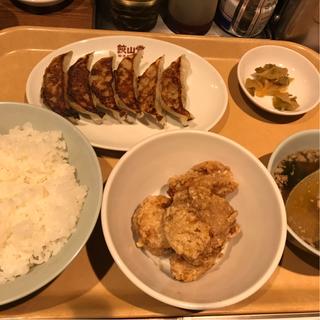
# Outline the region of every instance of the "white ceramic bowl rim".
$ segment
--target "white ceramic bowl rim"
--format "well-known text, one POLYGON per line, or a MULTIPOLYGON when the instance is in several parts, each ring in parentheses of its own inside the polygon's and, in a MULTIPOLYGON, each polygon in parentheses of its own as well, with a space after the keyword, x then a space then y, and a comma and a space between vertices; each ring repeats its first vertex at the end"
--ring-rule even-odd
MULTIPOLYGON (((108 248, 113 258, 124 274, 140 289, 158 300, 170 305, 186 309, 199 310, 218 308, 234 304, 245 299, 254 293, 265 284, 265 283, 271 276, 277 267, 284 250, 286 239, 286 228, 284 227, 281 234, 280 241, 272 262, 259 281, 240 294, 225 300, 211 303, 196 303, 170 298, 158 292, 147 286, 138 278, 131 271, 126 265, 117 252, 112 239, 108 230, 109 226, 102 213, 101 215, 101 219, 103 231, 108 248)), ((264 173, 269 182, 273 185, 274 189, 278 190, 276 183, 266 168, 253 154, 236 142, 220 135, 214 133, 188 129, 183 131, 174 131, 157 134, 142 141, 129 150, 118 162, 109 176, 106 184, 102 204, 102 208, 107 208, 108 196, 112 183, 122 166, 130 156, 146 145, 170 135, 176 135, 193 134, 201 136, 213 136, 216 138, 227 142, 235 147, 245 153, 255 161, 257 165, 264 173)), ((280 191, 277 191, 277 199, 281 208, 282 216, 281 214, 282 225, 287 225, 285 211, 280 191)))
POLYGON ((53 6, 55 5, 63 2, 67 0, 17 0, 17 1, 25 4, 31 6, 40 7, 53 6))
MULTIPOLYGON (((281 142, 276 148, 272 154, 269 160, 267 168, 268 168, 269 172, 272 172, 272 168, 275 164, 275 159, 280 150, 288 143, 298 138, 312 134, 320 134, 320 130, 316 129, 308 129, 310 130, 306 130, 298 132, 290 136, 286 139, 281 142)), ((307 249, 314 254, 320 256, 320 250, 318 250, 310 245, 297 235, 289 225, 287 225, 287 227, 288 231, 295 240, 301 245, 307 249)))

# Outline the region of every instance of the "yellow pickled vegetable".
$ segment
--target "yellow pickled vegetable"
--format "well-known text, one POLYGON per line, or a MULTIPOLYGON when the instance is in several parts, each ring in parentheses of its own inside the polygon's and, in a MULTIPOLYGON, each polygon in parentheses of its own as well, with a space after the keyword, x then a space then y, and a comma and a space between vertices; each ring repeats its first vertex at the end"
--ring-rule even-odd
POLYGON ((287 68, 277 66, 274 64, 266 64, 262 67, 257 67, 254 74, 252 74, 252 78, 246 79, 245 86, 249 93, 253 96, 263 97, 266 96, 273 96, 273 106, 277 109, 283 111, 292 111, 300 107, 296 100, 297 98, 288 93, 287 89, 290 83, 294 79, 289 77, 287 68))

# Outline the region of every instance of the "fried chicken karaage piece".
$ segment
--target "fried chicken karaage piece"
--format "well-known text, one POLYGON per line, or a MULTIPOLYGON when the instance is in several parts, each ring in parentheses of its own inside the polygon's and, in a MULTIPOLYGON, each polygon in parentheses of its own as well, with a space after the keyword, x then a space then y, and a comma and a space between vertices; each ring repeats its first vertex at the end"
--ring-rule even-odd
POLYGON ((192 191, 186 189, 175 194, 172 203, 164 215, 164 229, 165 235, 172 249, 189 263, 195 266, 203 264, 203 260, 222 250, 226 242, 240 231, 236 221, 237 213, 231 205, 225 199, 215 195, 209 195, 208 189, 201 187, 192 186, 192 191))
POLYGON ((203 260, 201 265, 195 266, 189 263, 182 257, 174 253, 170 258, 170 271, 173 278, 180 281, 185 282, 190 282, 198 279, 214 266, 215 263, 218 256, 213 255, 203 260))
POLYGON ((215 194, 219 196, 224 197, 229 194, 235 191, 238 187, 238 183, 234 179, 233 175, 229 167, 217 161, 205 161, 194 166, 189 170, 185 173, 180 175, 174 176, 168 180, 168 193, 171 197, 177 192, 187 188, 195 185, 204 187, 210 190, 212 194, 215 194))
POLYGON ((210 233, 210 227, 206 222, 201 220, 195 210, 186 203, 181 203, 177 204, 173 203, 167 210, 164 217, 164 232, 169 244, 176 253, 182 256, 189 261, 196 261, 209 245, 211 240, 210 233))
POLYGON ((143 200, 143 201, 136 209, 133 215, 132 220, 132 227, 133 233, 136 239, 136 245, 140 248, 144 248, 148 250, 153 254, 157 256, 166 255, 170 250, 170 246, 164 234, 163 227, 163 216, 167 207, 171 204, 171 199, 161 195, 157 196, 149 196, 143 200))
POLYGON ((223 251, 228 241, 240 232, 240 228, 236 220, 237 212, 225 198, 229 194, 237 190, 238 184, 235 180, 230 168, 217 161, 206 161, 194 166, 184 174, 169 178, 167 192, 170 198, 163 196, 149 196, 137 207, 132 220, 132 228, 138 236, 137 246, 145 248, 155 255, 162 256, 166 253, 170 263, 170 274, 174 279, 185 282, 196 280, 206 273, 223 255, 223 251))

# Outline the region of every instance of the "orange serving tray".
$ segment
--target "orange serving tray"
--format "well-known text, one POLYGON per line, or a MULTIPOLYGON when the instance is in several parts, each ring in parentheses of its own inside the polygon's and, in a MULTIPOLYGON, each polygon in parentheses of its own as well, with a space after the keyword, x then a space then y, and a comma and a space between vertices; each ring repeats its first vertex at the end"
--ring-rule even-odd
MULTIPOLYGON (((0 307, 0 317, 13 318, 118 318, 198 316, 300 313, 319 312, 319 277, 318 260, 295 247, 288 241, 279 266, 266 284, 256 293, 247 299, 235 305, 220 309, 198 312, 193 312, 169 306, 150 297, 133 285, 119 269, 108 252, 99 220, 95 229, 87 244, 62 274, 49 284, 37 292, 16 302, 0 307)), ((251 151, 266 165, 271 152, 282 140, 295 132, 312 128, 319 128, 319 107, 304 115, 291 118, 285 118, 262 111, 249 102, 241 91, 237 81, 236 69, 239 59, 248 49, 265 44, 278 44, 292 49, 306 56, 319 70, 319 55, 309 48, 289 42, 255 39, 222 38, 211 36, 184 36, 149 33, 130 33, 130 34, 159 39, 174 43, 196 52, 212 64, 221 74, 228 88, 229 100, 227 111, 221 121, 211 130, 236 141, 251 151)), ((26 81, 31 70, 43 57, 53 50, 72 42, 91 37, 129 34, 117 31, 31 27, 15 27, 2 30, 0 34, 0 101, 26 102, 25 93, 26 81)), ((105 181, 115 164, 123 153, 114 151, 96 149, 105 181)))

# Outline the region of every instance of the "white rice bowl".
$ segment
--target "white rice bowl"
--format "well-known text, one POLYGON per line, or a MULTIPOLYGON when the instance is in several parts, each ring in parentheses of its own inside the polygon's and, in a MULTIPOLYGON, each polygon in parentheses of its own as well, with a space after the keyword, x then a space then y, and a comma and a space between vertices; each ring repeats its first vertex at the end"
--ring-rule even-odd
POLYGON ((68 155, 66 143, 63 139, 61 131, 51 131, 41 132, 33 129, 31 123, 27 123, 22 126, 17 126, 10 130, 8 134, 0 135, 0 269, 0 284, 13 280, 17 277, 27 273, 32 266, 46 262, 53 255, 59 252, 70 236, 75 230, 87 191, 86 186, 80 186, 76 180, 75 173, 75 168, 68 163, 68 155))
MULTIPOLYGON (((76 256, 88 239, 95 225, 100 211, 102 194, 102 178, 98 159, 92 147, 84 135, 71 123, 53 112, 37 107, 22 103, 0 102, 0 135, 7 135, 12 128, 30 123, 33 129, 42 133, 49 132, 42 135, 34 134, 29 144, 12 142, 11 148, 5 141, 5 152, 1 151, 0 156, 0 166, 9 165, 10 170, 0 170, 0 179, 7 178, 6 188, 0 185, 0 264, 6 261, 6 266, 1 266, 5 271, 5 277, 1 276, 0 291, 0 306, 26 296, 47 284, 62 272, 76 256), (20 165, 13 165, 12 160, 15 156, 20 165), (25 168, 29 168, 23 177, 21 172, 25 168), (32 160, 27 160, 26 155, 32 155, 32 160), (32 188, 27 190, 27 181, 32 188), (24 155, 18 159, 19 152, 24 155), (39 165, 41 158, 43 163, 39 165), (62 195, 67 193, 68 197, 62 195)), ((21 140, 23 134, 20 129, 15 129, 11 139, 21 140)), ((26 128, 29 135, 33 134, 29 124, 26 128)))

